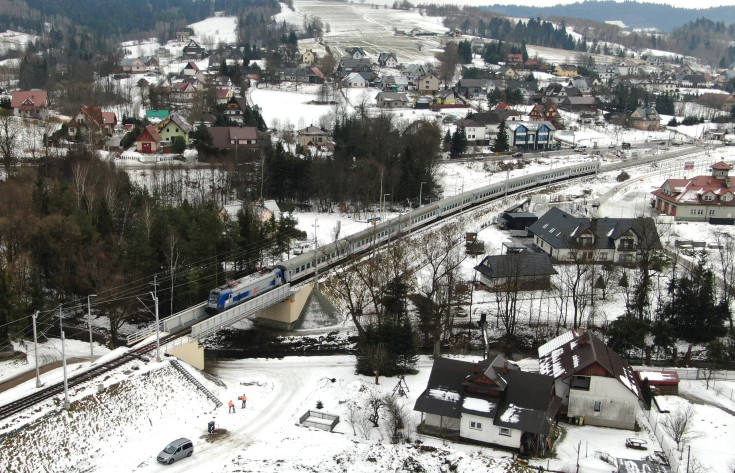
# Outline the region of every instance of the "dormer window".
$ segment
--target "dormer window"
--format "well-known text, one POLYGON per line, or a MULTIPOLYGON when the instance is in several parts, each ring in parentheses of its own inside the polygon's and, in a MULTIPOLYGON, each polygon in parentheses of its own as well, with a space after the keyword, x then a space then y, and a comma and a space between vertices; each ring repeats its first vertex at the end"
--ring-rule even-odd
POLYGON ((704 196, 704 200, 706 201, 710 201, 714 200, 714 196, 711 194, 707 194, 704 196))

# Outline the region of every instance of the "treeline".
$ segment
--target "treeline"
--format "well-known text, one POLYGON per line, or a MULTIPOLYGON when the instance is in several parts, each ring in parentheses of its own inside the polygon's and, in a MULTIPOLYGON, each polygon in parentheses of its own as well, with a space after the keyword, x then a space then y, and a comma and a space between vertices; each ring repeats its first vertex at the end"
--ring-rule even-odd
POLYGON ((380 201, 385 194, 389 194, 388 202, 408 204, 408 199, 417 200, 420 188, 426 198, 438 190, 434 178, 434 170, 441 143, 441 134, 437 125, 427 121, 416 121, 404 128, 395 123, 390 115, 371 117, 357 115, 339 120, 332 131, 336 147, 332 157, 308 157, 294 156, 279 145, 265 150, 265 194, 279 201, 295 202, 316 201, 321 209, 329 210, 334 203, 355 206, 348 210, 360 212, 380 201))
POLYGON ((230 278, 246 274, 285 251, 289 238, 298 235, 292 218, 262 222, 250 205, 246 205, 235 223, 220 217, 218 206, 205 198, 193 203, 185 198, 175 202, 157 191, 150 192, 130 181, 127 174, 89 155, 72 151, 67 158, 47 161, 35 168, 23 167, 0 184, 0 191, 5 197, 0 205, 0 345, 6 344, 9 337, 31 337, 29 315, 37 310, 46 315, 61 303, 67 316, 86 313, 86 295, 97 294, 94 313, 109 320, 109 341, 114 344, 122 324, 149 320, 149 315, 138 299, 147 297, 153 277, 157 275, 161 317, 205 300, 209 290, 230 278), (233 263, 238 274, 232 274, 233 263))

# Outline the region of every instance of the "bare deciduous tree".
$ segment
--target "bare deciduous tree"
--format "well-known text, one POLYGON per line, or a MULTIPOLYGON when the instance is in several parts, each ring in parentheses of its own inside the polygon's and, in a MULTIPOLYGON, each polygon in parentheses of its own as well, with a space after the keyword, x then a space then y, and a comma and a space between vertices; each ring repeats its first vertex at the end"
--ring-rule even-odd
POLYGON ((682 443, 687 439, 691 432, 693 419, 695 411, 693 406, 690 404, 685 407, 680 408, 675 411, 670 413, 663 421, 661 425, 664 430, 677 444, 677 448, 681 450, 682 443))
POLYGON ((17 160, 16 152, 17 146, 16 142, 19 135, 19 126, 12 114, 6 111, 0 111, 0 157, 6 174, 6 178, 11 174, 12 168, 17 160))

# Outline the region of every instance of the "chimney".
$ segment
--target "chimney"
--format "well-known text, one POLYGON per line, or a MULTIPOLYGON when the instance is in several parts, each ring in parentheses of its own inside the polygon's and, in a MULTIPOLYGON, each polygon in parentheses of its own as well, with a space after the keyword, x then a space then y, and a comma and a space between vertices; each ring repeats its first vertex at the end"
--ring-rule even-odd
POLYGON ((508 371, 508 363, 506 360, 504 363, 503 370, 503 372, 505 375, 508 371))

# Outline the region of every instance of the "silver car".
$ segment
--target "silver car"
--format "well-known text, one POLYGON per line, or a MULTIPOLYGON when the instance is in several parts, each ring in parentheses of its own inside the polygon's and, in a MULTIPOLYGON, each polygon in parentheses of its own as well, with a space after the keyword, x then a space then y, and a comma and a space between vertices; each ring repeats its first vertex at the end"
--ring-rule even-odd
POLYGON ((180 438, 170 443, 158 454, 157 459, 158 462, 167 464, 171 464, 175 461, 192 455, 193 451, 193 445, 190 439, 184 438, 180 438))

